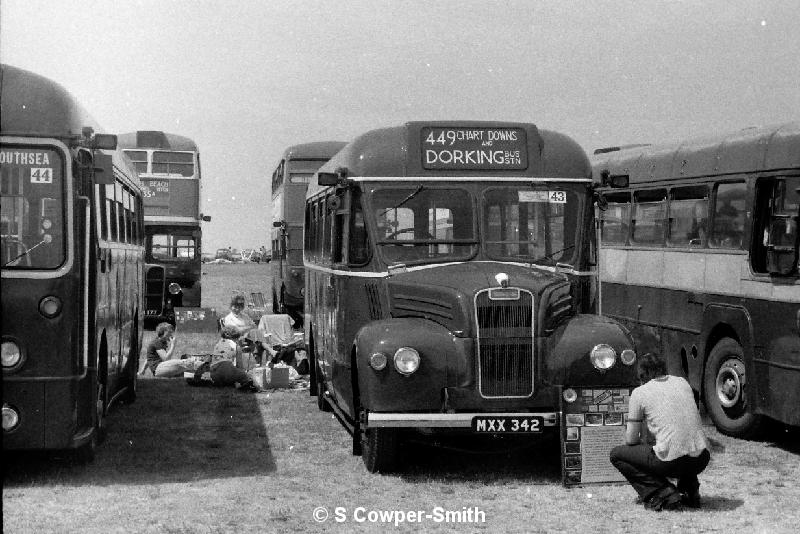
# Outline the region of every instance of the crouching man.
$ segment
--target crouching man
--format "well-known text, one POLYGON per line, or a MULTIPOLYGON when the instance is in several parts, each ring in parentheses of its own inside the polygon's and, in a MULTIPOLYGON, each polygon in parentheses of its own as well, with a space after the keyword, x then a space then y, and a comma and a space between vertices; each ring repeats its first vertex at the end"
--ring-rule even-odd
POLYGON ((710 455, 702 428, 701 420, 690 385, 684 378, 668 375, 665 362, 659 355, 648 353, 638 359, 638 372, 641 385, 633 390, 629 402, 629 411, 625 436, 625 445, 616 446, 610 453, 611 463, 617 468, 638 493, 638 501, 651 510, 679 510, 683 505, 696 508, 700 506, 699 482, 697 475, 705 469, 710 459, 710 455), (655 439, 655 443, 644 443, 648 432, 655 439), (677 487, 667 478, 677 478, 677 487))

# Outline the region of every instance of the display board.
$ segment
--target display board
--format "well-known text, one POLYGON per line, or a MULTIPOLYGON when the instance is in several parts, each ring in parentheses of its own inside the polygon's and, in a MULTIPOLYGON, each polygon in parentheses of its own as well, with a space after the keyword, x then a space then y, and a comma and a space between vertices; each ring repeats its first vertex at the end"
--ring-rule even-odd
POLYGON ((175 307, 176 331, 183 332, 215 332, 219 330, 219 319, 214 308, 190 307, 175 307))
POLYGON ((612 448, 624 443, 624 434, 631 388, 575 388, 578 397, 572 404, 562 400, 562 420, 560 421, 563 483, 567 486, 595 483, 624 482, 624 478, 610 462, 609 455, 612 448))

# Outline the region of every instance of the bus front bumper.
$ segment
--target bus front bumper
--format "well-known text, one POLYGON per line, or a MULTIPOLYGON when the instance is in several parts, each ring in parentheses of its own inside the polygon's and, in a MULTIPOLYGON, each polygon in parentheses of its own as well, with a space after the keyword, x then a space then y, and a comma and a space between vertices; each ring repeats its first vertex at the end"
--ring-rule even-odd
MULTIPOLYGON (((559 412, 503 412, 491 413, 481 412, 459 413, 384 413, 368 412, 364 428, 438 428, 469 429, 474 427, 476 421, 493 422, 517 420, 522 421, 540 418, 544 427, 558 427, 559 412)), ((510 426, 503 431, 507 431, 512 427, 510 426)))

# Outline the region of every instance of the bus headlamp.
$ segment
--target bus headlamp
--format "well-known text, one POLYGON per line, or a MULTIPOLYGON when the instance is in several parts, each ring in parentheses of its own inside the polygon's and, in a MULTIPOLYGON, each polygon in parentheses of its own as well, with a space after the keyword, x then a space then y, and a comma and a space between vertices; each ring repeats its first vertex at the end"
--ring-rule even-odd
POLYGON ((177 295, 181 292, 181 288, 179 284, 174 282, 169 284, 168 289, 169 293, 173 295, 177 295))
POLYGON ((610 345, 604 344, 599 344, 592 348, 590 355, 590 361, 595 368, 599 370, 606 370, 610 368, 614 365, 617 356, 615 350, 610 345))
POLYGON ((60 313, 62 306, 62 302, 58 297, 52 296, 47 296, 40 301, 39 306, 39 310, 42 315, 47 318, 51 318, 54 317, 60 313))
POLYGON ((563 391, 562 396, 565 402, 570 403, 574 403, 577 399, 577 393, 574 389, 570 388, 568 388, 563 391))
POLYGON ((379 371, 385 368, 388 360, 386 355, 380 352, 376 352, 371 355, 369 361, 371 367, 377 371, 379 371))
POLYGON ((2 341, 2 364, 3 368, 10 368, 16 366, 21 360, 21 352, 18 345, 11 341, 2 341))
POLYGON ((11 406, 7 404, 3 404, 2 409, 2 425, 4 431, 10 431, 14 429, 19 423, 19 415, 16 409, 11 406))
POLYGON ((636 360, 636 354, 634 350, 630 349, 624 349, 620 355, 620 359, 622 363, 629 366, 633 364, 636 360))
POLYGON ((394 359, 395 367, 399 373, 407 376, 413 373, 418 369, 420 362, 420 358, 419 354, 415 349, 408 347, 401 347, 395 352, 394 359))

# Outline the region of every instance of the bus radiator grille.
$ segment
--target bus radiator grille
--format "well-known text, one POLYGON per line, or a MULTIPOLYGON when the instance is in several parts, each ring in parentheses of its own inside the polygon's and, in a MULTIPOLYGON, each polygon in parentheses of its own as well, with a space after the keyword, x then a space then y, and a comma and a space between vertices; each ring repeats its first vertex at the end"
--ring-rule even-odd
POLYGON ((533 392, 534 375, 533 310, 533 297, 529 292, 521 291, 519 300, 490 300, 488 290, 476 295, 476 311, 478 339, 479 385, 481 395, 485 397, 529 397, 533 392))

